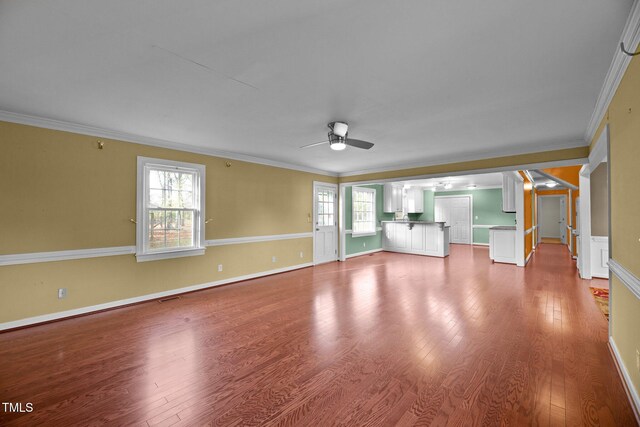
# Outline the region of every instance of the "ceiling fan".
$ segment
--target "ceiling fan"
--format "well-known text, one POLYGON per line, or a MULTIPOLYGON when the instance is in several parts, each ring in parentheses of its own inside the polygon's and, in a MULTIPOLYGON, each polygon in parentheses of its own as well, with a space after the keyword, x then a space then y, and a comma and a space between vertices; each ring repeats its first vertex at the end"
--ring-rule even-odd
POLYGON ((308 148, 324 144, 329 143, 331 149, 338 151, 343 150, 348 146, 364 149, 369 149, 374 146, 374 144, 366 141, 348 138, 348 124, 344 122, 329 122, 328 126, 330 130, 328 133, 328 140, 310 144, 300 147, 301 148, 308 148))

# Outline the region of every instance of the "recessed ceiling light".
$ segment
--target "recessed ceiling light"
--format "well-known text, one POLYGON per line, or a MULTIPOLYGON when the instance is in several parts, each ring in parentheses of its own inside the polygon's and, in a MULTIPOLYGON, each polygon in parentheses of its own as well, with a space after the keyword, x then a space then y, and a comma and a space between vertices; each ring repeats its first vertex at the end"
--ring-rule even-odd
POLYGON ((546 183, 546 186, 550 188, 556 187, 558 184, 556 182, 552 181, 546 183))

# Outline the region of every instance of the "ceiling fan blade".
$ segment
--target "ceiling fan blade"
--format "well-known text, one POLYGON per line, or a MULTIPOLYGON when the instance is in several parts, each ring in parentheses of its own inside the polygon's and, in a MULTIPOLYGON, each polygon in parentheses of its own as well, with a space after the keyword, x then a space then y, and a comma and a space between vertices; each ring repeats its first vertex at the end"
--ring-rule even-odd
POLYGON ((299 147, 301 149, 305 148, 309 148, 320 145, 325 144, 329 142, 330 141, 326 140, 325 141, 309 144, 299 147))
POLYGON ((361 140, 347 138, 345 143, 347 144, 345 145, 352 146, 358 148, 365 149, 369 149, 373 147, 374 145, 373 143, 361 140))

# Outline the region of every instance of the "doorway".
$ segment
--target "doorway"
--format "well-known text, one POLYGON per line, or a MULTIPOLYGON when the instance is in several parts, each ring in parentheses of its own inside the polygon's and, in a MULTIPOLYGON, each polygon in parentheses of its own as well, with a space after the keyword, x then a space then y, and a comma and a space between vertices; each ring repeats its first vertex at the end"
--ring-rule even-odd
POLYGON ((337 185, 326 183, 314 182, 313 189, 313 195, 314 199, 313 208, 313 220, 314 226, 313 237, 314 253, 313 258, 315 264, 325 263, 337 260, 338 256, 337 250, 338 238, 337 215, 337 185))
POLYGON ((472 195, 467 195, 463 196, 435 196, 435 222, 445 222, 447 226, 450 226, 450 242, 460 244, 472 244, 472 195))
POLYGON ((539 238, 541 243, 552 243, 567 244, 566 225, 566 197, 563 195, 554 195, 552 196, 539 196, 538 204, 539 210, 538 220, 539 224, 539 238))

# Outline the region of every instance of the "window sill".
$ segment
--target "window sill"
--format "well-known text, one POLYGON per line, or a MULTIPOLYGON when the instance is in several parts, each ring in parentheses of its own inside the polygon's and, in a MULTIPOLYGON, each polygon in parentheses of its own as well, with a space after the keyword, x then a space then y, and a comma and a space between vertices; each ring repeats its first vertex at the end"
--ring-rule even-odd
POLYGON ((356 233, 352 232, 352 237, 360 237, 375 236, 377 233, 377 231, 373 231, 371 232, 360 232, 356 233))
POLYGON ((201 248, 194 248, 172 251, 163 252, 141 253, 137 253, 136 256, 137 262, 143 262, 184 257, 204 255, 205 251, 205 247, 201 248))

